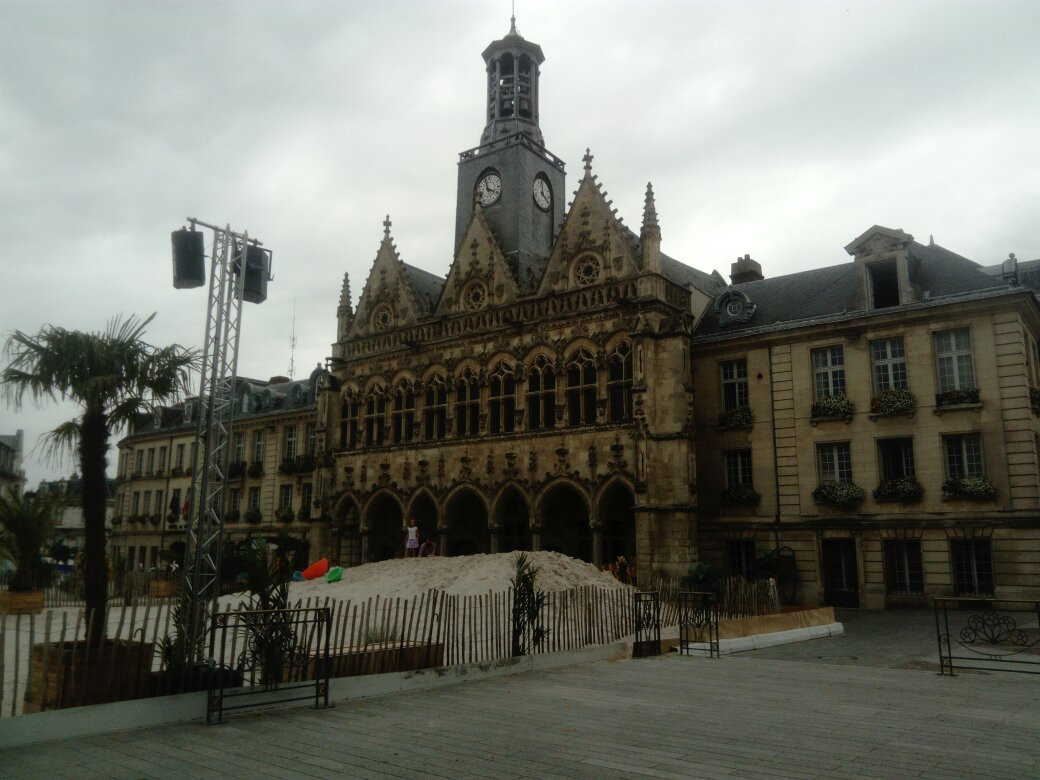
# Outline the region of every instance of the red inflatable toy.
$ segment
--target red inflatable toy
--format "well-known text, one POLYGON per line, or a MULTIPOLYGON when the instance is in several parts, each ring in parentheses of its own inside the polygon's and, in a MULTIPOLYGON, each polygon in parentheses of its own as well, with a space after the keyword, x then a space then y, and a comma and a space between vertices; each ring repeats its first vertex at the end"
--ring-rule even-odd
POLYGON ((329 562, 327 558, 323 558, 312 564, 302 571, 302 575, 305 580, 311 580, 325 575, 329 569, 329 562))

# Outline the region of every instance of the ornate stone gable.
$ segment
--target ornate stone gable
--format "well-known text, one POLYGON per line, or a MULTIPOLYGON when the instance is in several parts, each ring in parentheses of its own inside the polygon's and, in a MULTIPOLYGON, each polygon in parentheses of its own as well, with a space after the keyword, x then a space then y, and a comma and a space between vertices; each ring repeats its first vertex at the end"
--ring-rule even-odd
POLYGON ((482 209, 478 206, 474 212, 460 244, 459 249, 447 276, 443 292, 435 312, 438 317, 478 312, 488 308, 514 302, 518 293, 515 280, 503 256, 492 231, 484 217, 482 209))
POLYGON ((346 335, 347 339, 375 335, 416 323, 422 308, 408 281, 404 266, 390 233, 391 222, 388 215, 384 223, 384 235, 358 303, 357 311, 346 335))
POLYGON ((575 290, 619 279, 633 278, 641 272, 638 242, 633 233, 626 228, 592 171, 591 165, 592 155, 587 152, 584 159, 585 171, 555 243, 538 290, 539 296, 575 290))

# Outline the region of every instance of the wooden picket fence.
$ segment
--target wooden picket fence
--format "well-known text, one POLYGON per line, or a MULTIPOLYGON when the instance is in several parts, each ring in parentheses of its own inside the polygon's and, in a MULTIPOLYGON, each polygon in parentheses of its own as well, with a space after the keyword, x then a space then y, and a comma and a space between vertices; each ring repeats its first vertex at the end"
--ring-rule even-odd
MULTIPOLYGON (((432 590, 412 597, 373 597, 362 602, 313 597, 297 601, 292 608, 329 607, 332 611, 331 654, 333 677, 498 660, 510 657, 512 646, 512 590, 463 595, 432 590)), ((0 620, 0 716, 14 716, 30 711, 86 702, 86 676, 96 677, 100 668, 112 674, 127 663, 138 668, 119 698, 134 698, 179 691, 155 688, 156 673, 164 671, 160 648, 163 639, 174 635, 172 599, 143 599, 138 603, 116 605, 109 608, 107 637, 115 642, 143 646, 145 655, 130 662, 113 652, 94 658, 85 649, 88 620, 83 608, 46 609, 43 614, 7 615, 0 620), (77 652, 87 652, 66 662, 65 675, 77 678, 67 685, 54 671, 56 659, 77 652), (60 685, 71 688, 71 693, 54 691, 60 685), (33 706, 25 707, 26 696, 33 706)), ((530 649, 535 654, 563 652, 618 641, 632 634, 634 617, 631 588, 607 589, 588 586, 547 594, 539 618, 545 637, 530 649)), ((244 636, 232 635, 222 653, 224 658, 237 659, 245 645, 244 636)), ((110 683, 111 695, 119 694, 120 685, 110 683)), ((256 683, 247 675, 244 684, 256 683)))

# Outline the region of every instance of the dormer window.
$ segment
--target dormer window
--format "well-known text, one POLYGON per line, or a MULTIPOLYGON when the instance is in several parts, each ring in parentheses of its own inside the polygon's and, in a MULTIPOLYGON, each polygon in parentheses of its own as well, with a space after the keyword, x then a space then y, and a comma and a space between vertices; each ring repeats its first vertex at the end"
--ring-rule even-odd
POLYGON ((876 309, 900 305, 897 266, 895 259, 890 261, 869 263, 866 267, 869 281, 871 308, 876 309))

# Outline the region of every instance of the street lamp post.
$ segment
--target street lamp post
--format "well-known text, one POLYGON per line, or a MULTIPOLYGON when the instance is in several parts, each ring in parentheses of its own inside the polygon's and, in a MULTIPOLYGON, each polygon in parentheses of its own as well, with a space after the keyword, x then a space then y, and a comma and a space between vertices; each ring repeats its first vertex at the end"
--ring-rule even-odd
POLYGON ((203 661, 208 605, 215 611, 219 588, 227 459, 235 408, 234 396, 243 301, 259 303, 266 299, 267 284, 271 279, 271 252, 246 232, 240 233, 188 217, 189 228, 172 232, 174 288, 191 288, 205 285, 205 251, 203 234, 198 227, 213 231, 206 323, 192 468, 181 597, 183 661, 203 661))

